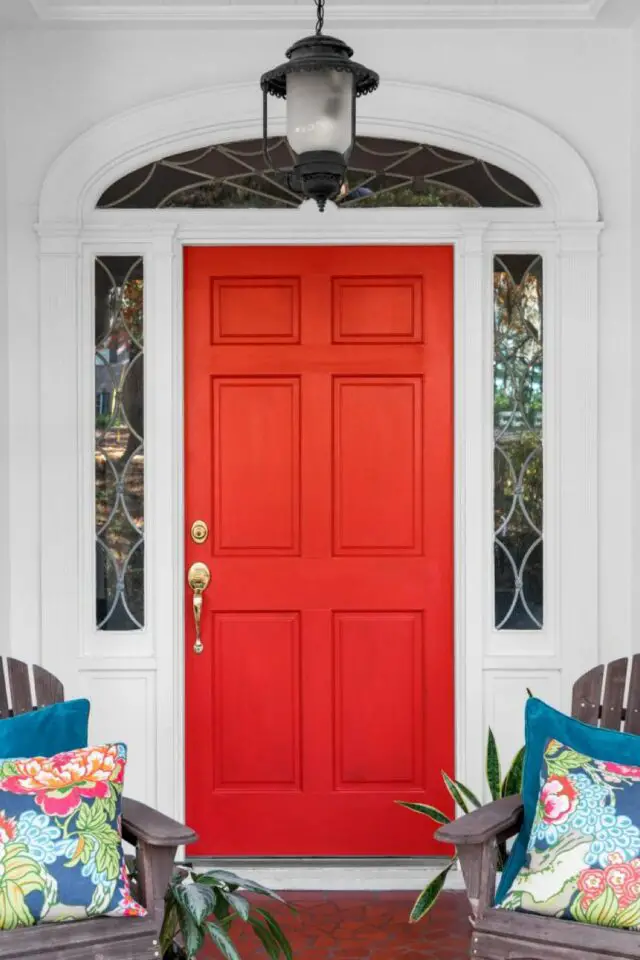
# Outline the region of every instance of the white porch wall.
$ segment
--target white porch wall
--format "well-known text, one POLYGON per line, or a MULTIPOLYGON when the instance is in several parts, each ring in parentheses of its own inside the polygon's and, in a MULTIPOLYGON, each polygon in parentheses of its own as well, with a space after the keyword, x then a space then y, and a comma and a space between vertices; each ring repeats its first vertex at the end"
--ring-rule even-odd
MULTIPOLYGON (((430 83, 494 100, 529 114, 564 136, 584 156, 597 181, 606 228, 602 238, 600 386, 600 564, 602 660, 629 653, 638 644, 633 634, 634 582, 640 574, 640 554, 632 567, 632 523, 640 524, 638 497, 633 496, 632 446, 631 234, 631 172, 632 112, 640 135, 640 67, 632 80, 632 34, 621 30, 369 30, 340 32, 355 46, 357 58, 376 67, 384 78, 430 83)), ((48 167, 71 141, 98 121, 146 102, 223 82, 255 80, 257 110, 260 98, 257 82, 260 72, 280 60, 293 35, 281 30, 157 29, 140 26, 124 30, 119 28, 15 31, 10 34, 2 66, 6 103, 6 184, 8 200, 9 438, 0 448, 9 451, 10 496, 10 606, 3 603, 0 617, 8 614, 13 652, 25 659, 40 660, 40 621, 34 559, 39 543, 38 444, 38 258, 34 225, 39 192, 48 167)), ((640 250, 640 202, 636 200, 635 241, 640 250)))
MULTIPOLYGON (((7 254, 6 153, 5 149, 6 127, 4 112, 4 77, 0 75, 0 452, 0 653, 5 653, 10 651, 9 626, 10 621, 9 554, 9 404, 7 338, 8 331, 7 270, 7 254)), ((0 31, 0 50, 4 49, 4 37, 0 31)))
POLYGON ((632 345, 632 409, 633 413, 631 446, 633 454, 633 486, 632 490, 633 504, 632 544, 633 554, 632 609, 632 622, 631 645, 634 652, 640 652, 640 631, 638 627, 640 615, 640 499, 638 495, 640 480, 640 302, 638 297, 637 266, 640 262, 640 58, 640 20, 633 33, 632 41, 633 85, 632 112, 632 201, 630 206, 632 222, 630 250, 632 259, 630 275, 630 306, 632 345))

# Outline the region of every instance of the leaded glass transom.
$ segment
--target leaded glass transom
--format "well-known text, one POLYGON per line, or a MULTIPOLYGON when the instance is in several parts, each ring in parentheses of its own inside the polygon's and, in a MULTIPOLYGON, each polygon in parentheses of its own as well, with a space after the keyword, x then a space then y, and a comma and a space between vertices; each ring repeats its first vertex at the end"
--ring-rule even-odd
POLYGON ((503 255, 494 258, 494 513, 495 625, 497 629, 534 630, 543 627, 543 259, 537 255, 503 255))
MULTIPOLYGON (((533 190, 519 178, 501 168, 477 158, 430 145, 390 139, 358 137, 350 159, 348 181, 338 202, 343 207, 404 207, 408 206, 471 207, 539 207, 541 202, 533 190)), ((263 155, 262 141, 252 140, 213 145, 163 158, 126 175, 110 186, 99 199, 97 207, 142 209, 171 207, 192 208, 231 208, 235 207, 296 208, 302 199, 287 186, 287 174, 292 168, 292 156, 285 138, 271 138, 267 143, 272 169, 268 168, 263 155)))
POLYGON ((96 542, 96 625, 99 630, 135 630, 144 627, 144 347, 143 335, 144 297, 143 262, 141 257, 107 256, 95 260, 95 496, 96 542))

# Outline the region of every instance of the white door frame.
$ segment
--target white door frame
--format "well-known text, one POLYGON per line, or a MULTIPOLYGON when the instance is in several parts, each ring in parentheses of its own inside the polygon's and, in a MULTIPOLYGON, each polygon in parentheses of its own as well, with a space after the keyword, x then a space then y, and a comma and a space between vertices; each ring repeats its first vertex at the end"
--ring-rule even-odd
MULTIPOLYGON (((95 210, 96 198, 118 177, 159 157, 213 143, 258 136, 260 99, 254 84, 220 86, 147 105, 97 125, 71 144, 50 169, 42 191, 38 226, 41 264, 40 331, 41 367, 41 646, 43 663, 64 677, 70 692, 90 696, 96 705, 95 737, 117 737, 115 718, 127 717, 125 734, 132 745, 132 791, 179 818, 184 814, 183 546, 182 431, 182 251, 186 245, 283 244, 452 244, 455 249, 455 564, 456 774, 478 788, 482 779, 484 726, 492 722, 500 736, 527 683, 544 696, 566 706, 569 680, 596 662, 598 650, 597 480, 598 206, 595 184, 585 163, 566 141, 534 119, 494 103, 432 87, 385 81, 377 93, 360 104, 358 130, 364 135, 428 142, 483 158, 520 176, 540 195, 542 208, 526 210, 435 208, 336 210, 321 215, 308 203, 298 210, 95 210), (94 627, 92 266, 95 255, 142 253, 145 265, 147 627, 140 634, 97 633, 94 627), (492 259, 494 252, 542 253, 545 272, 545 627, 537 632, 495 632, 492 617, 492 259)), ((276 134, 284 129, 281 113, 272 122, 276 134)))

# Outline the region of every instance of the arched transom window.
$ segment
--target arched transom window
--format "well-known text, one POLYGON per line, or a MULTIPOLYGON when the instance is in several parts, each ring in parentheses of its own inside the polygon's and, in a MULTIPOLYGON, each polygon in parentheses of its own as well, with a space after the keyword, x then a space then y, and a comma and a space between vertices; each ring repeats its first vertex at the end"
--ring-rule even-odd
MULTIPOLYGON (((515 208, 540 207, 540 200, 533 190, 518 177, 486 161, 432 145, 390 139, 359 137, 350 159, 348 178, 339 201, 340 206, 408 207, 413 206, 515 208)), ((213 145, 163 158, 125 175, 105 190, 97 203, 100 208, 142 209, 157 208, 232 208, 236 207, 295 208, 301 203, 301 197, 289 188, 287 180, 293 161, 285 138, 272 138, 267 144, 272 170, 265 162, 261 140, 247 140, 213 145)))

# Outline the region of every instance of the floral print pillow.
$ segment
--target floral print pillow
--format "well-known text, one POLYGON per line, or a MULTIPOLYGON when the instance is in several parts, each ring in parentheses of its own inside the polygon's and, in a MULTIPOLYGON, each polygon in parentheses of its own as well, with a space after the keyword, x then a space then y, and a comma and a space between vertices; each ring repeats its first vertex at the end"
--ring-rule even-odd
POLYGON ((11 929, 40 922, 56 922, 100 916, 144 916, 146 911, 131 898, 121 838, 121 809, 126 747, 120 743, 60 753, 52 757, 0 761, 0 929, 11 929))
POLYGON ((527 859, 502 903, 501 908, 552 916, 564 919, 612 927, 640 929, 640 767, 602 761, 579 753, 555 740, 550 740, 544 752, 540 793, 527 849, 527 859))

